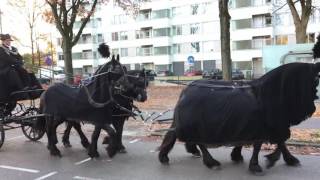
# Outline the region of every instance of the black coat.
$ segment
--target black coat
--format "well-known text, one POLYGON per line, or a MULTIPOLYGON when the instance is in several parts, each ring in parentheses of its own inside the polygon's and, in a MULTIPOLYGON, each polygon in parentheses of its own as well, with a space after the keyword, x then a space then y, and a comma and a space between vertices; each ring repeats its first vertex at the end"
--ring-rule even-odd
POLYGON ((22 56, 18 53, 16 48, 12 47, 12 51, 7 51, 4 47, 0 46, 0 75, 7 74, 7 73, 11 67, 22 67, 23 63, 22 56))

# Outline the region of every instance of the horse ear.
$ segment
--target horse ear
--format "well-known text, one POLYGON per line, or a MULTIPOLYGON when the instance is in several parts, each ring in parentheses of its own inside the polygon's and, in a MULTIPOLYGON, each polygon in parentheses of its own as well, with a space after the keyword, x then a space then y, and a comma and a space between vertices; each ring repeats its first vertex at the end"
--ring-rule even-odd
POLYGON ((120 61, 120 57, 118 53, 116 59, 119 63, 120 61))
POLYGON ((111 61, 115 61, 115 55, 112 55, 111 61))

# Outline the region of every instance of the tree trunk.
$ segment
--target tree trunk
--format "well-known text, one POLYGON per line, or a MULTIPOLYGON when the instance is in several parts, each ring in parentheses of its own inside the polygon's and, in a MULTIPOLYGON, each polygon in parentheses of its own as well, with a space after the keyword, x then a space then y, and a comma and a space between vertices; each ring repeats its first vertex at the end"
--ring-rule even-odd
POLYGON ((299 44, 306 43, 307 41, 306 42, 307 38, 306 31, 307 27, 303 25, 299 24, 297 24, 295 25, 296 39, 296 43, 299 44))
POLYGON ((222 63, 223 79, 226 80, 231 80, 231 71, 232 67, 231 61, 230 42, 230 20, 231 18, 228 9, 228 1, 230 0, 219 0, 219 9, 220 25, 220 29, 221 49, 221 59, 222 63))
POLYGON ((32 66, 34 66, 35 62, 34 46, 33 37, 33 32, 31 29, 30 37, 31 47, 32 61, 32 66))
POLYGON ((74 84, 73 83, 73 73, 72 56, 72 45, 70 41, 68 41, 68 37, 64 37, 64 40, 62 44, 62 48, 64 56, 64 61, 65 71, 64 69, 66 76, 66 83, 70 85, 74 84))

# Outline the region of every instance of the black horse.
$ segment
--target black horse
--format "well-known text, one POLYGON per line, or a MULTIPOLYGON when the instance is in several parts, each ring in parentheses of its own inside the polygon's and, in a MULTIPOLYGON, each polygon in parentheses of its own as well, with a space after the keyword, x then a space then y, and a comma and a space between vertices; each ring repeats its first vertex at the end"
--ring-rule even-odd
POLYGON ((203 156, 203 162, 208 167, 212 167, 221 165, 218 161, 214 160, 207 150, 207 145, 213 145, 217 146, 226 145, 239 146, 233 151, 234 157, 240 158, 242 150, 238 148, 245 144, 254 144, 254 148, 252 157, 250 161, 249 170, 255 173, 263 172, 258 163, 258 153, 263 142, 269 142, 278 144, 280 149, 285 149, 284 143, 290 136, 290 126, 296 125, 312 115, 315 110, 314 100, 317 98, 316 93, 316 87, 319 83, 318 76, 320 69, 320 64, 294 63, 290 63, 279 67, 269 72, 259 79, 253 81, 241 86, 237 85, 231 86, 227 83, 210 80, 200 80, 192 82, 181 94, 179 100, 175 108, 172 130, 167 133, 160 147, 159 158, 160 162, 164 163, 168 163, 169 159, 167 155, 174 145, 176 138, 188 143, 199 146, 203 156))
MULTIPOLYGON (((120 83, 121 77, 123 76, 123 72, 116 70, 112 64, 111 68, 111 72, 109 68, 103 68, 96 76, 92 82, 79 88, 72 88, 63 84, 56 84, 48 88, 49 89, 40 96, 40 107, 44 114, 46 114, 46 122, 44 123, 38 123, 38 127, 42 127, 46 124, 46 131, 48 138, 48 148, 51 154, 61 156, 60 152, 56 146, 57 141, 56 128, 65 121, 76 121, 74 122, 86 121, 95 125, 95 130, 92 136, 92 142, 89 148, 89 155, 92 157, 97 157, 98 155, 96 142, 99 136, 100 130, 102 128, 108 132, 110 136, 115 136, 115 132, 113 128, 108 125, 111 123, 112 108, 114 108, 114 101, 113 96, 115 92, 115 84, 120 83)), ((114 61, 111 63, 118 65, 118 62, 114 61)), ((110 152, 110 154, 115 154, 110 152)))
MULTIPOLYGON (((122 135, 124 122, 133 114, 127 112, 132 111, 135 106, 133 105, 133 101, 143 102, 147 100, 147 94, 146 89, 148 85, 148 79, 146 76, 145 70, 131 70, 126 73, 128 81, 131 86, 125 90, 118 91, 118 93, 115 93, 113 98, 123 108, 117 108, 113 108, 112 113, 112 124, 116 131, 116 137, 115 141, 117 141, 117 146, 116 148, 118 152, 122 153, 126 152, 125 148, 122 142, 122 135)), ((62 140, 65 147, 71 147, 69 139, 70 132, 72 127, 76 129, 79 134, 83 134, 81 127, 79 123, 73 124, 68 123, 63 135, 62 140)), ((86 137, 81 135, 81 142, 87 142, 86 137)), ((109 143, 110 139, 107 136, 104 140, 104 143, 109 143)))

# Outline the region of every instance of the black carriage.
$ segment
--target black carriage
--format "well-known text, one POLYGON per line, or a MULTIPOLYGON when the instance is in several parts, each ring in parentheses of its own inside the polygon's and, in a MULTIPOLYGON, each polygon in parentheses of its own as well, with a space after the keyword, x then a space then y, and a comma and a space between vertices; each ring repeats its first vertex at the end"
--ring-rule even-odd
POLYGON ((5 131, 13 129, 21 128, 23 133, 26 137, 32 141, 36 141, 42 138, 45 132, 46 131, 38 130, 35 127, 37 119, 44 116, 43 114, 40 114, 40 110, 37 106, 36 99, 45 90, 41 89, 35 89, 37 90, 16 91, 10 94, 10 101, 0 102, 0 149, 4 143, 5 137, 5 131))

